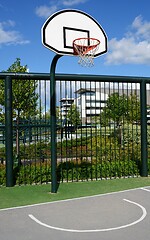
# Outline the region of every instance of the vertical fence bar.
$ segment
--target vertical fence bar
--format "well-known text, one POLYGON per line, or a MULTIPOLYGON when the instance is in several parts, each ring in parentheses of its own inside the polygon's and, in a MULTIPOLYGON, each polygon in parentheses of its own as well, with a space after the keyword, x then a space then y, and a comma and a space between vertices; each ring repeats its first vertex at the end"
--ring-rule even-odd
POLYGON ((141 172, 141 176, 145 177, 148 176, 148 161, 147 142, 147 100, 146 87, 146 83, 143 79, 142 82, 140 84, 140 93, 141 111, 141 157, 142 165, 141 172))
POLYGON ((51 125, 51 182, 52 180, 51 187, 51 191, 52 193, 56 193, 57 191, 57 153, 56 136, 56 87, 55 74, 55 70, 58 59, 63 55, 55 55, 55 56, 52 61, 50 71, 50 101, 51 125))
POLYGON ((14 185, 13 178, 13 138, 12 121, 12 81, 11 76, 6 76, 5 81, 5 133, 6 151, 6 185, 7 187, 11 187, 14 185))

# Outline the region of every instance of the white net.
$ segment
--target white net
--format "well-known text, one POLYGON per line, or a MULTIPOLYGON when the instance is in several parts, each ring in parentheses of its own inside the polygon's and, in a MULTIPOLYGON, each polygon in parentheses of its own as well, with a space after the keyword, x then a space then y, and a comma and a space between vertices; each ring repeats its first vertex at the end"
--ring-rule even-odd
POLYGON ((94 64, 94 58, 95 54, 99 47, 100 41, 96 39, 92 38, 81 38, 74 40, 73 45, 74 51, 74 55, 78 55, 79 56, 79 60, 78 62, 81 66, 92 67, 94 64))

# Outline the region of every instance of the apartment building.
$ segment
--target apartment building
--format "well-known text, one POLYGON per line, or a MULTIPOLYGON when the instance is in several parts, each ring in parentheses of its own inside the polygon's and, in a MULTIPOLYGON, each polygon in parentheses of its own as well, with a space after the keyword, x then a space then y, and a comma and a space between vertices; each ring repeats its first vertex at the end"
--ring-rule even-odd
POLYGON ((65 119, 66 119, 67 114, 71 106, 74 102, 75 99, 73 98, 65 97, 67 98, 62 98, 60 101, 60 112, 62 120, 65 119))
MULTIPOLYGON (((65 119, 67 114, 70 107, 73 103, 77 106, 78 110, 80 113, 82 124, 90 124, 95 116, 99 116, 106 104, 106 102, 109 96, 110 95, 115 92, 119 92, 120 95, 125 94, 129 96, 133 91, 133 94, 136 90, 136 93, 140 100, 140 89, 136 89, 118 88, 79 88, 75 93, 77 97, 75 98, 68 98, 68 97, 60 99, 61 107, 60 105, 62 119, 65 119)), ((149 105, 150 107, 150 91, 148 88, 147 90, 147 105, 149 105)), ((148 111, 148 117, 150 113, 150 108, 148 111)))
POLYGON ((108 94, 102 93, 98 90, 100 89, 88 89, 82 88, 80 89, 75 92, 79 95, 78 96, 75 100, 75 103, 80 113, 82 121, 82 124, 90 124, 92 121, 93 117, 99 116, 102 110, 106 104, 107 98, 108 98, 108 94))

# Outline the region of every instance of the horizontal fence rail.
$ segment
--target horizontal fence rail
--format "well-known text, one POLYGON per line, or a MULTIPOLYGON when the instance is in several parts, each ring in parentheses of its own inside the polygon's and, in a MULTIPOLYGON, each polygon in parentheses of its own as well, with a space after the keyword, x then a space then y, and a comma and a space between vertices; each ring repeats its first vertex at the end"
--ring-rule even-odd
MULTIPOLYGON (((112 76, 56 74, 56 127, 56 161, 57 182, 72 181, 83 181, 125 177, 148 176, 150 163, 150 78, 123 76, 112 76)), ((1 90, 0 106, 0 185, 13 186, 13 185, 46 183, 51 182, 51 155, 52 151, 51 138, 51 116, 50 108, 51 104, 50 87, 50 74, 28 73, 0 73, 0 92, 1 90)))

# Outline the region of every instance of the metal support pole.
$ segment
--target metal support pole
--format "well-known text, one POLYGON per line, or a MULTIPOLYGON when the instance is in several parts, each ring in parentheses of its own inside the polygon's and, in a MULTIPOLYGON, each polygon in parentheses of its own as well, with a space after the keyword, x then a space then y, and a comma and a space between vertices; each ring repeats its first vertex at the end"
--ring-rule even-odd
POLYGON ((12 121, 12 81, 11 76, 6 76, 5 81, 5 133, 6 151, 6 185, 7 187, 11 187, 14 185, 13 178, 13 138, 12 121))
POLYGON ((51 191, 52 193, 56 193, 57 191, 57 150, 56 133, 56 87, 55 74, 55 70, 58 59, 63 55, 55 55, 55 56, 52 61, 50 71, 50 104, 51 122, 51 191))
POLYGON ((140 90, 141 114, 141 159, 142 163, 141 176, 145 177, 148 176, 148 161, 147 138, 147 101, 146 86, 146 82, 143 80, 140 85, 140 90))

